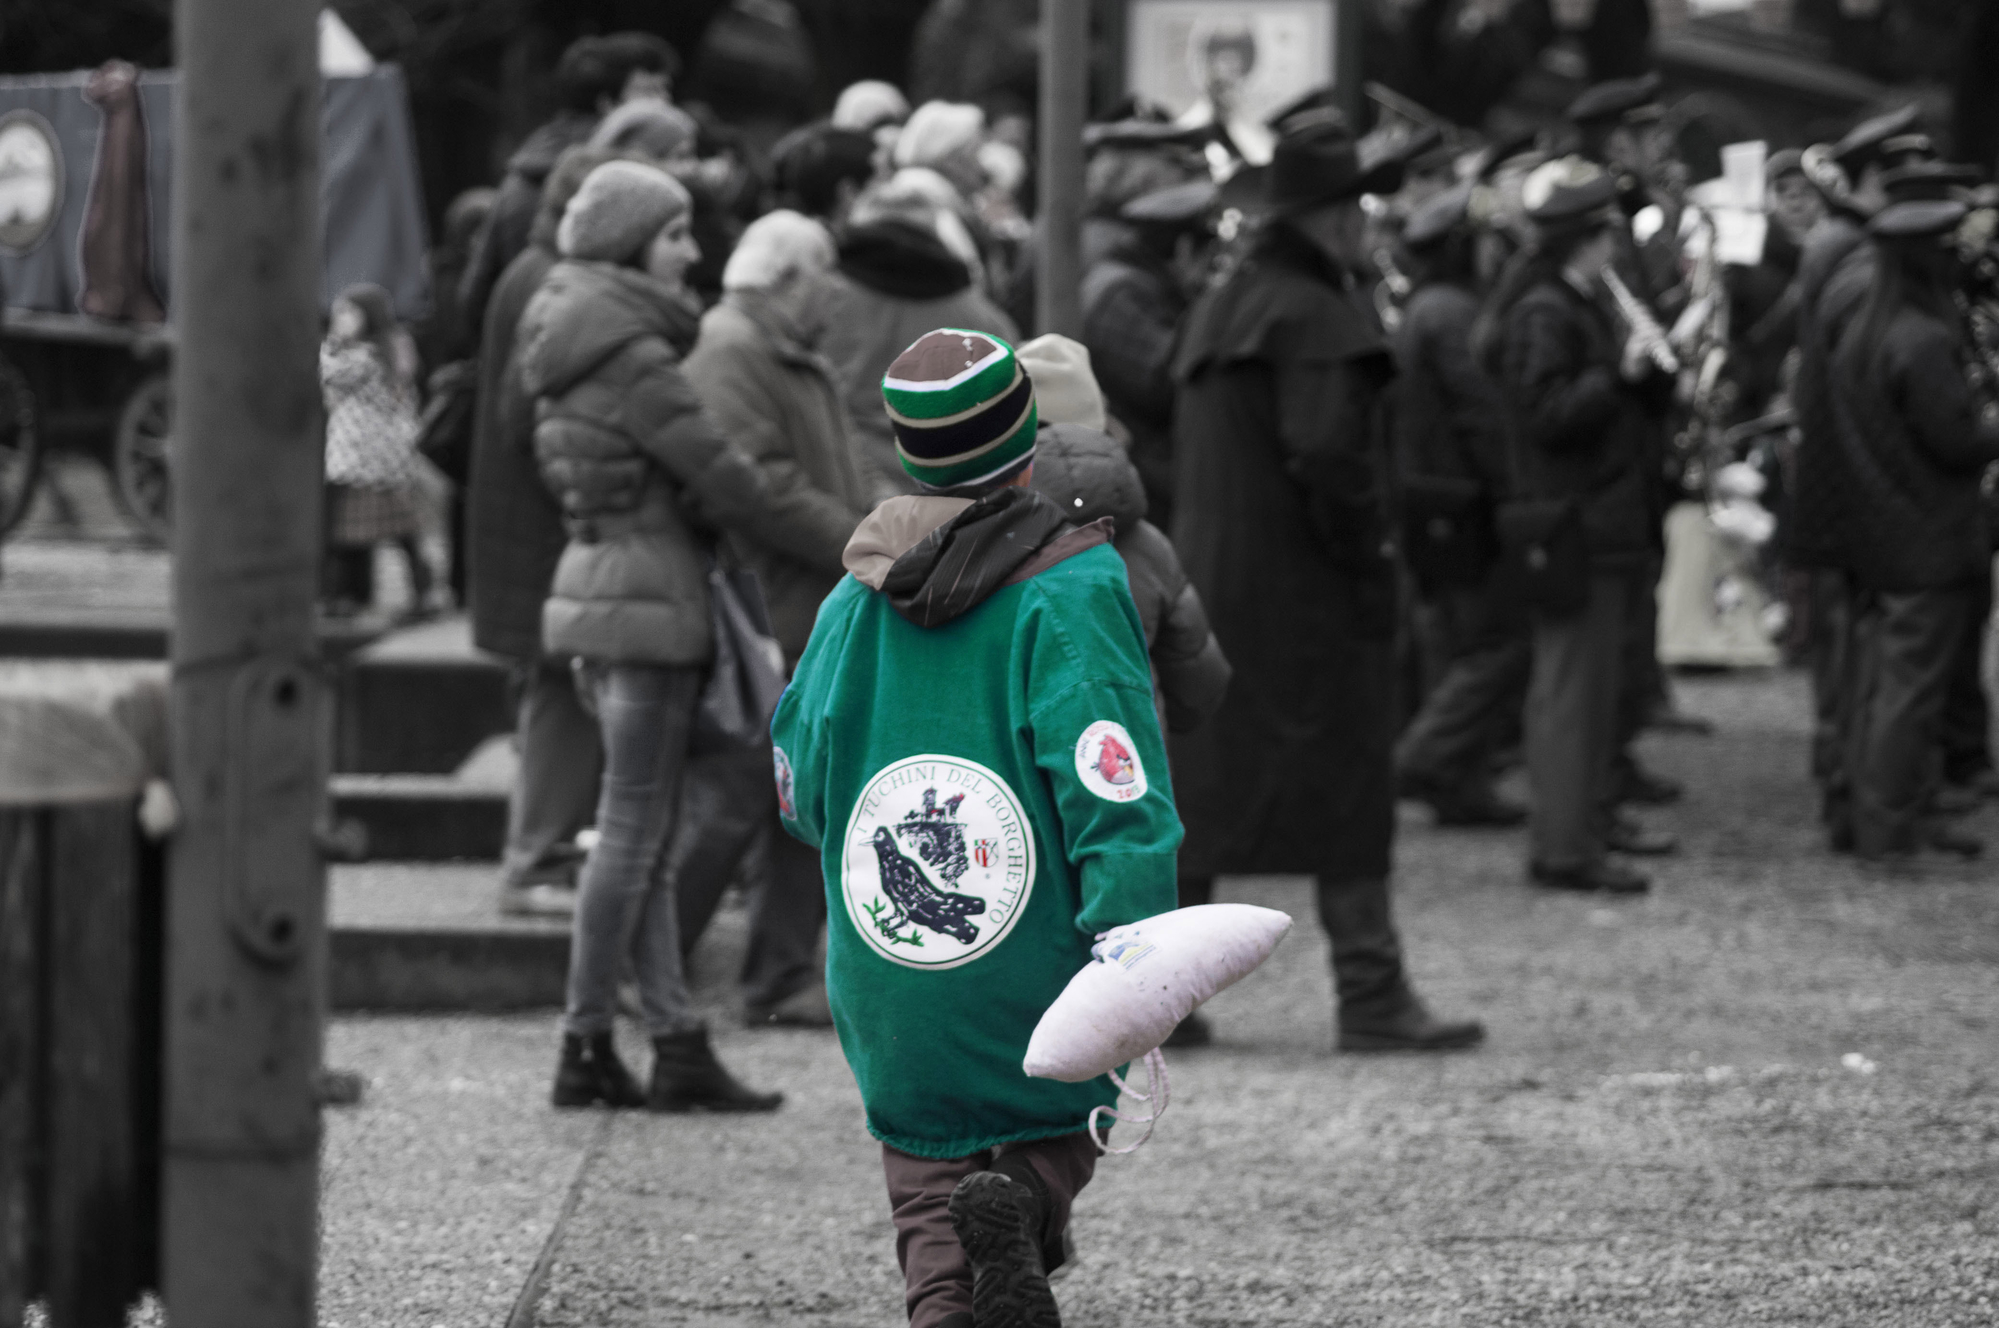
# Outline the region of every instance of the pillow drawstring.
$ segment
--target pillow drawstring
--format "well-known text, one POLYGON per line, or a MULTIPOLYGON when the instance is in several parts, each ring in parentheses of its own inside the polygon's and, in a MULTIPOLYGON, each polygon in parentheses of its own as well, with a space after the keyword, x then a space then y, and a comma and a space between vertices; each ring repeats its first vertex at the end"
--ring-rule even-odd
POLYGON ((1142 1103, 1156 1103, 1149 1115, 1127 1115, 1113 1106, 1099 1106, 1093 1109, 1089 1118, 1089 1130, 1100 1154, 1130 1154, 1149 1140, 1156 1122, 1163 1116, 1170 1099, 1170 1081, 1161 1049, 1155 1048, 1142 1057, 1148 1076, 1148 1093, 1139 1093, 1113 1070, 1106 1072, 1122 1094, 1142 1103), (1127 1146, 1112 1148, 1105 1141, 1106 1128, 1099 1127, 1099 1117, 1106 1114, 1118 1122, 1145 1125, 1144 1133, 1135 1141, 1127 1146))

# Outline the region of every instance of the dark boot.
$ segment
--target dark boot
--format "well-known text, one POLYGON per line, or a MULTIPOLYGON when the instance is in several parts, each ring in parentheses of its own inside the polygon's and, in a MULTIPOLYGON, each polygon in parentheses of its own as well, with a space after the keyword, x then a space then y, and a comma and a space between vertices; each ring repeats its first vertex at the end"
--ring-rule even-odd
POLYGON ((558 1071, 552 1094, 553 1105, 564 1108, 581 1107, 602 1103, 615 1108, 644 1106, 645 1095, 618 1056, 610 1032, 586 1036, 564 1034, 558 1071))
POLYGON ((1391 919, 1388 881, 1372 878, 1338 881, 1317 880, 1319 917, 1330 938, 1338 999, 1339 1047, 1344 1050, 1453 1050, 1477 1045, 1484 1038, 1484 1027, 1476 1021, 1444 1022, 1431 1016, 1407 984, 1398 938, 1391 919))
POLYGON ((973 1270, 973 1319, 978 1328, 1060 1328, 1059 1314, 1046 1275, 1035 1231, 1035 1199, 1029 1187, 997 1171, 976 1172, 960 1182, 949 1199, 949 1217, 973 1270))
POLYGON ((717 1060, 704 1027, 653 1038, 655 1057, 649 1093, 643 1101, 648 1110, 659 1112, 766 1112, 774 1110, 783 1102, 783 1093, 757 1093, 739 1082, 717 1060))

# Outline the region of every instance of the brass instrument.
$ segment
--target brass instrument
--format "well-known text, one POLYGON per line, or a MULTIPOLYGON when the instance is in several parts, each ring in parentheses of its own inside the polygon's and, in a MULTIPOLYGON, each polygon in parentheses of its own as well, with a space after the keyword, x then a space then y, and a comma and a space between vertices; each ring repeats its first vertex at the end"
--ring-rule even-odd
POLYGON ((1601 273, 1604 284, 1633 333, 1638 337, 1646 354, 1659 369, 1668 374, 1677 375, 1682 367, 1666 332, 1652 312, 1626 285, 1612 267, 1606 266, 1601 273))

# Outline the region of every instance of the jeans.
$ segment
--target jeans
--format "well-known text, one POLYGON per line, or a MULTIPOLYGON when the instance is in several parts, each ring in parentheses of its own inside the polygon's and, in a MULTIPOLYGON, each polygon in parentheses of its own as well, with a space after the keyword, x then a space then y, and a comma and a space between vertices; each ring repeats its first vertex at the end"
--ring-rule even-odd
POLYGON ((679 924, 671 874, 659 869, 675 830, 683 769, 687 762, 691 725, 706 673, 702 668, 614 664, 593 667, 585 673, 595 696, 606 754, 597 818, 599 839, 582 871, 574 923, 564 1031, 585 1036, 612 1029, 616 986, 624 956, 630 957, 649 1034, 656 1037, 700 1027, 687 987, 678 936, 679 924))

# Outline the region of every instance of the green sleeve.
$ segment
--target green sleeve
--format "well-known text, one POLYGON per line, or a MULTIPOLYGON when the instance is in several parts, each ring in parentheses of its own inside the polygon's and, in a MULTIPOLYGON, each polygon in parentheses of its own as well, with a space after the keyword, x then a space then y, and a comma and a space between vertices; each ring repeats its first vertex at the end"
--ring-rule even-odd
POLYGON ((1176 864, 1182 829, 1173 802, 1165 747, 1154 708, 1149 668, 1136 611, 1122 583, 1095 582, 1044 597, 1024 651, 1034 759, 1046 780, 1060 820, 1061 849, 1077 871, 1081 898, 1076 928, 1091 935, 1176 907, 1176 864))
MULTIPOLYGON (((829 757, 827 704, 845 636, 845 621, 827 622, 836 615, 822 613, 822 624, 816 627, 775 711, 771 724, 773 772, 776 781, 780 822, 788 833, 814 847, 822 846, 827 831, 826 808, 829 757)), ((829 598, 829 604, 841 595, 842 585, 829 598)))

